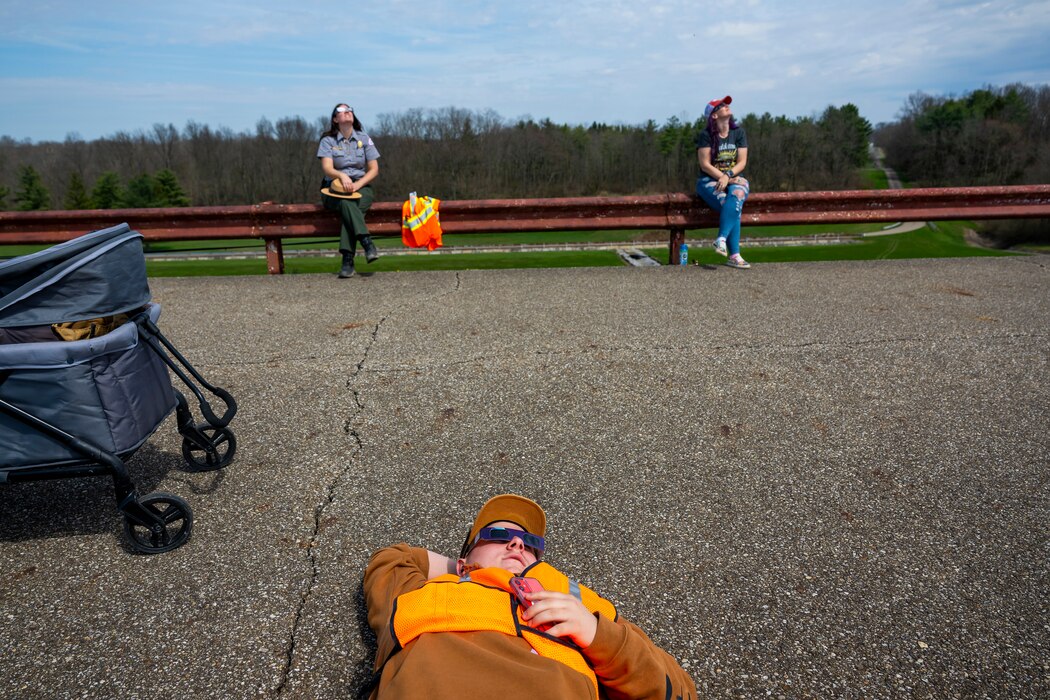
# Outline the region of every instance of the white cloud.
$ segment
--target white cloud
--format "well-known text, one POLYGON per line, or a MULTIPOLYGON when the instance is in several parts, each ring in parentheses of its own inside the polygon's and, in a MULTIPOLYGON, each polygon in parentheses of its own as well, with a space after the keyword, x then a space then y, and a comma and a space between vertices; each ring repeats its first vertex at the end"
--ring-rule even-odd
POLYGON ((713 25, 706 30, 705 34, 713 39, 720 40, 730 39, 751 40, 763 40, 775 26, 772 25, 741 20, 732 22, 724 22, 713 25))
MULTIPOLYGON (((419 3, 400 0, 348 7, 269 0, 193 0, 148 6, 126 0, 92 4, 67 0, 32 4, 4 3, 0 10, 0 49, 9 60, 0 94, 0 106, 19 105, 19 113, 5 112, 5 129, 15 136, 44 134, 68 128, 38 118, 51 102, 43 85, 76 96, 94 113, 114 113, 113 103, 123 104, 121 114, 186 113, 185 102, 200 106, 208 120, 240 128, 239 121, 325 111, 346 93, 372 115, 417 106, 455 106, 565 121, 642 122, 684 112, 696 114, 711 96, 731 92, 745 111, 804 115, 832 104, 857 103, 872 121, 888 120, 921 85, 933 92, 957 92, 1006 81, 1050 82, 1050 53, 1043 49, 1050 31, 1050 2, 1010 0, 995 3, 945 0, 845 0, 838 2, 748 0, 732 5, 731 19, 722 19, 696 0, 663 0, 647 5, 621 0, 539 0, 529 5, 470 0, 419 3)), ((108 133, 110 121, 77 127, 86 135, 108 133)))

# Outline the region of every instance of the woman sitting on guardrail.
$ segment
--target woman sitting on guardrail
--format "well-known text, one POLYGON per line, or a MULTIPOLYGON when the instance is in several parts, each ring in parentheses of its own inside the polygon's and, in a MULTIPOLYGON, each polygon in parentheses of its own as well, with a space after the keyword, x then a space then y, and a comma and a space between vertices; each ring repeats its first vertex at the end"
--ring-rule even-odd
POLYGON ((713 246, 717 253, 728 256, 727 265, 742 269, 751 267, 740 255, 739 244, 742 208, 749 193, 749 182, 740 176, 747 164, 747 139, 744 129, 735 122, 730 107, 732 99, 729 95, 711 102, 705 107, 706 128, 697 136, 698 160, 702 172, 696 184, 697 193, 714 211, 719 212, 719 232, 713 246))
POLYGON ((352 108, 341 102, 332 111, 330 124, 331 128, 322 135, 316 155, 321 161, 324 178, 322 185, 322 202, 325 208, 337 212, 341 220, 340 247, 342 263, 338 277, 347 278, 354 275, 354 258, 358 239, 363 245, 367 262, 371 263, 379 257, 366 226, 364 214, 373 202, 374 194, 370 184, 379 173, 378 159, 380 155, 372 140, 364 131, 352 108))

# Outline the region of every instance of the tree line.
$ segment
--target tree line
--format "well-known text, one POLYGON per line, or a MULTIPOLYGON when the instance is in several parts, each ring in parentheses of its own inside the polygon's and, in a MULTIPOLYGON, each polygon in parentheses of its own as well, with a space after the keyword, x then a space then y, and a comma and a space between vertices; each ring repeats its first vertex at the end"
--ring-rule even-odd
MULTIPOLYGON (((988 86, 959 96, 932 96, 919 92, 909 97, 895 122, 880 126, 874 135, 875 143, 884 149, 887 164, 895 169, 908 186, 921 187, 1014 185, 1050 183, 1050 85, 1032 86, 1013 84, 1005 87, 988 86)), ((1050 222, 1042 219, 984 223, 982 230, 1002 246, 1027 240, 1050 240, 1050 222)))
MULTIPOLYGON (((652 120, 640 125, 572 125, 528 119, 506 120, 494 111, 448 107, 383 114, 364 126, 381 151, 381 172, 376 184, 378 199, 401 201, 412 191, 447 199, 515 198, 645 194, 692 190, 698 173, 695 139, 704 124, 671 117, 661 125, 652 120)), ((173 125, 154 124, 152 129, 86 141, 71 133, 63 142, 33 143, 0 136, 0 209, 57 209, 232 205, 264 202, 295 203, 318 202, 321 174, 315 151, 328 117, 310 122, 300 116, 273 121, 261 118, 253 132, 239 132, 190 122, 180 131, 173 125)), ((865 165, 872 126, 851 103, 840 107, 829 106, 818 116, 794 118, 750 114, 740 119, 751 143, 747 175, 755 191, 848 188, 861 186, 856 168, 865 165)))
MULTIPOLYGON (((671 117, 662 123, 573 125, 528 119, 506 120, 494 111, 447 107, 380 114, 365 126, 381 150, 381 176, 376 182, 378 199, 401 201, 411 190, 445 199, 517 198, 647 194, 692 190, 697 172, 695 139, 704 124, 671 117)), ((63 142, 33 142, 0 135, 0 210, 161 207, 318 202, 321 174, 315 155, 320 134, 329 126, 327 116, 311 121, 293 117, 277 120, 259 119, 253 131, 235 132, 190 121, 181 131, 170 123, 87 141, 72 133, 63 142)), ((858 169, 868 164, 869 140, 883 148, 887 161, 909 186, 1010 185, 1050 182, 1050 86, 1015 85, 986 87, 958 96, 910 95, 895 120, 874 129, 853 104, 829 106, 819 115, 796 117, 748 114, 739 120, 749 133, 750 155, 747 173, 754 192, 863 188, 858 169)), ((1040 220, 990 224, 985 227, 1003 245, 1030 238, 1050 238, 1050 222, 1040 220)))

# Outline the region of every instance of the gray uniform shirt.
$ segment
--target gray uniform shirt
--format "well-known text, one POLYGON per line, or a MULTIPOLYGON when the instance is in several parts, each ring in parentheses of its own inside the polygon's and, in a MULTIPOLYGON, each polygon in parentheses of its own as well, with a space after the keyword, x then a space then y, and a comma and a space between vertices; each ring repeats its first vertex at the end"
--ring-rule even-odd
POLYGON ((333 166, 338 170, 347 174, 355 181, 364 176, 367 161, 376 161, 380 155, 372 140, 365 132, 354 130, 348 139, 338 133, 334 136, 324 136, 320 141, 317 153, 318 158, 328 157, 333 159, 333 166))

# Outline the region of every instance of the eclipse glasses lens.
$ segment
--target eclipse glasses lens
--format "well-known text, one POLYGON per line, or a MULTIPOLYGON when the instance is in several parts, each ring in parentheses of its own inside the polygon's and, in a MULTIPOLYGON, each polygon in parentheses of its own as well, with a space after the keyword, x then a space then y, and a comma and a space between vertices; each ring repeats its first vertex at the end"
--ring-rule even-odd
POLYGON ((335 113, 340 113, 353 112, 353 109, 349 107, 337 107, 335 111, 337 112, 335 113))

